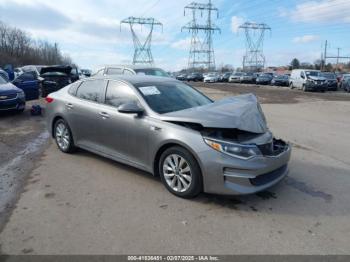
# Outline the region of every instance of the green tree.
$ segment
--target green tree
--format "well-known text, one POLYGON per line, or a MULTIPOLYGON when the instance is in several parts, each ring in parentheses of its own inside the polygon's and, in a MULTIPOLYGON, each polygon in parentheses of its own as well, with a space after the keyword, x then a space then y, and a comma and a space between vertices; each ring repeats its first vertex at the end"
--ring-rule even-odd
POLYGON ((296 58, 294 58, 291 63, 292 70, 293 69, 299 69, 300 67, 300 61, 296 58))

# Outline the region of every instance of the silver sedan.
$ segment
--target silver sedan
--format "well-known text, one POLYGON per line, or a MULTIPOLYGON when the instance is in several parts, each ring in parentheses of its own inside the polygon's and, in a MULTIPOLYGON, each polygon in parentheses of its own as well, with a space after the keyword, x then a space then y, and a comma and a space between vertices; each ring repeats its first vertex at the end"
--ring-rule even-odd
POLYGON ((243 95, 214 102, 192 87, 174 79, 143 76, 111 76, 109 77, 85 79, 74 83, 48 96, 46 112, 49 130, 61 151, 65 153, 73 153, 76 148, 81 148, 103 156, 149 172, 155 176, 159 176, 167 189, 176 196, 187 198, 195 197, 201 192, 233 195, 254 193, 267 189, 282 180, 288 174, 288 164, 291 154, 291 147, 282 140, 275 139, 267 126, 265 117, 255 95, 243 95))

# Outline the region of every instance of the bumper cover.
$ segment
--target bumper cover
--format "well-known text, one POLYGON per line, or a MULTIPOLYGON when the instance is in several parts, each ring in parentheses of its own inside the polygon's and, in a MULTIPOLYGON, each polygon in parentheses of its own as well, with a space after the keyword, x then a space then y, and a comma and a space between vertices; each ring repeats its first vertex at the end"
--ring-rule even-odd
POLYGON ((288 163, 291 157, 291 148, 289 144, 284 151, 277 156, 265 156, 257 157, 247 160, 238 159, 213 150, 209 150, 201 153, 199 156, 201 161, 204 185, 204 191, 208 193, 228 195, 238 195, 253 194, 267 189, 283 180, 288 174, 288 163), (202 162, 205 158, 206 162, 202 162))

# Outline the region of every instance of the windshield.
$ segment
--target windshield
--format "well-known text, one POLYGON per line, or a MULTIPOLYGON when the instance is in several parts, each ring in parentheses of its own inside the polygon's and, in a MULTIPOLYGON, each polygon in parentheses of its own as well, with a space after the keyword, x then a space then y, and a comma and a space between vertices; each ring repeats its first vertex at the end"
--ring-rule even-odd
POLYGON ((5 84, 8 82, 0 76, 0 84, 5 84))
POLYGON ((318 77, 320 73, 317 71, 307 71, 305 72, 308 77, 310 76, 317 77, 318 77))
POLYGON ((287 80, 289 77, 285 75, 279 75, 281 76, 276 76, 276 79, 283 79, 287 80))
POLYGON ((164 82, 160 83, 158 82, 156 83, 142 83, 135 85, 145 100, 152 110, 160 114, 163 114, 187 109, 205 105, 212 103, 212 101, 208 98, 192 87, 182 83, 172 82, 164 82))
POLYGON ((322 73, 319 75, 328 79, 332 79, 335 80, 336 79, 336 75, 333 73, 322 73))
POLYGON ((160 69, 153 68, 151 69, 135 69, 136 74, 143 74, 152 76, 169 77, 169 76, 164 70, 160 69))

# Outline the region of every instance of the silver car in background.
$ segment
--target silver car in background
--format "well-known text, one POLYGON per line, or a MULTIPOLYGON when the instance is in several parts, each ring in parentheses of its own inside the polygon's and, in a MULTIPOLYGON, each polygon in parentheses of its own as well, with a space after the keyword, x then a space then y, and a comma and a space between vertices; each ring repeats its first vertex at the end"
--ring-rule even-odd
POLYGON ((161 77, 170 77, 168 73, 167 73, 162 69, 150 66, 140 65, 107 65, 98 69, 93 75, 95 77, 102 76, 123 75, 147 75, 161 77))
POLYGON ((138 76, 111 76, 109 77, 83 79, 68 86, 46 98, 47 104, 46 113, 49 130, 62 152, 71 153, 78 147, 143 170, 160 177, 166 188, 174 195, 185 198, 193 198, 201 192, 230 195, 250 194, 265 190, 282 180, 288 174, 288 164, 291 154, 291 147, 283 141, 274 138, 267 126, 265 118, 255 95, 243 95, 214 102, 192 87, 174 79, 160 77, 138 76))

